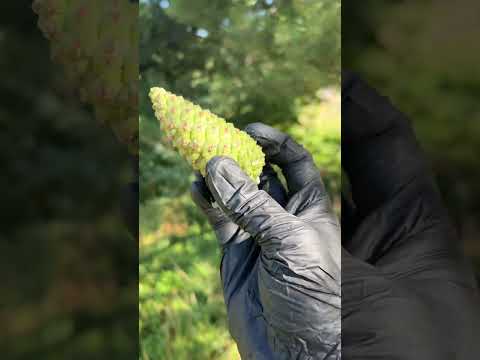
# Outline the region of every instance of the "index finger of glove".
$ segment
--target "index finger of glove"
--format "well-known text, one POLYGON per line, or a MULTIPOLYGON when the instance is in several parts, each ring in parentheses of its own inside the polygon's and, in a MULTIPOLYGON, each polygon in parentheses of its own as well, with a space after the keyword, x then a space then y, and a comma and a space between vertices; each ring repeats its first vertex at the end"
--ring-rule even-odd
POLYGON ((372 88, 355 75, 345 72, 342 81, 342 165, 345 169, 351 182, 353 199, 360 212, 366 215, 388 200, 401 189, 420 182, 425 183, 430 182, 430 176, 424 156, 416 140, 408 119, 390 103, 387 98, 381 96, 372 88))
POLYGON ((306 149, 296 142, 289 136, 273 128, 261 123, 255 123, 248 125, 244 130, 255 139, 262 148, 266 156, 266 160, 280 167, 286 179, 289 190, 290 196, 292 196, 306 187, 313 183, 324 193, 325 189, 322 183, 319 170, 315 165, 312 156, 306 149))

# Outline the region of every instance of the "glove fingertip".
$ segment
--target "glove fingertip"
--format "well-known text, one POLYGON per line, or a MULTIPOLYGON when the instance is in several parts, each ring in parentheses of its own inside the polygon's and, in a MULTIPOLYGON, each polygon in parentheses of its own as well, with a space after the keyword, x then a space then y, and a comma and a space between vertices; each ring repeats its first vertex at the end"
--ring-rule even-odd
POLYGON ((255 137, 258 131, 265 128, 269 128, 270 127, 260 122, 254 122, 256 123, 251 123, 247 125, 244 129, 244 131, 248 133, 250 136, 255 137))

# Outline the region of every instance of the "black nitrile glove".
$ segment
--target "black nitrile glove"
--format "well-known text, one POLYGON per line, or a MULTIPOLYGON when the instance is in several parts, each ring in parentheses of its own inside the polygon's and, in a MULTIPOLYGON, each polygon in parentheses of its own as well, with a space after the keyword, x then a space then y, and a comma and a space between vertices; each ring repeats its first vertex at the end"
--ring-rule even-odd
POLYGON ((342 165, 350 180, 353 203, 345 201, 342 205, 342 341, 344 359, 439 360, 472 360, 480 357, 480 303, 473 273, 462 252, 461 247, 412 130, 404 116, 382 97, 353 75, 344 73, 342 88, 342 165))
POLYGON ((288 195, 270 166, 266 165, 259 188, 241 170, 232 159, 220 157, 214 158, 207 164, 206 183, 200 176, 192 187, 192 196, 198 206, 204 211, 213 227, 223 250, 221 272, 231 334, 237 343, 242 359, 288 360, 293 359, 340 359, 340 228, 317 169, 309 153, 287 136, 263 124, 252 124, 246 130, 263 148, 267 161, 280 167, 288 183, 288 195))

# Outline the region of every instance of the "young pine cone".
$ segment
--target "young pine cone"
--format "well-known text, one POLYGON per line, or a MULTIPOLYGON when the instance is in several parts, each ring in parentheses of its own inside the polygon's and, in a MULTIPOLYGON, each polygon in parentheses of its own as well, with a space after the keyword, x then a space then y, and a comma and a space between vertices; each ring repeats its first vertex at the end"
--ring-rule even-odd
POLYGON ((50 40, 51 56, 53 61, 64 69, 65 76, 70 88, 76 89, 81 100, 92 105, 99 121, 108 125, 113 129, 120 141, 126 144, 132 152, 136 153, 138 146, 138 27, 138 3, 126 0, 34 0, 31 7, 38 16, 38 25, 46 38, 50 40))
POLYGON ((161 128, 166 137, 168 143, 172 145, 193 167, 205 176, 207 162, 215 156, 227 156, 235 160, 243 170, 258 184, 260 175, 265 162, 265 157, 263 151, 248 134, 236 128, 232 124, 192 103, 161 88, 151 88, 150 97, 157 118, 160 122, 161 128))

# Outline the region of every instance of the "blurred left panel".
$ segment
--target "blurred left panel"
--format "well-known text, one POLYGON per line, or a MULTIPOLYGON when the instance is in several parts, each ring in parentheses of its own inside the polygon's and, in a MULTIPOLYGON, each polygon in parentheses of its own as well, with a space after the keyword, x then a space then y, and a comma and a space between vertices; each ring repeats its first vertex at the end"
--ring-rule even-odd
POLYGON ((0 359, 130 359, 138 357, 138 103, 137 97, 138 75, 138 1, 124 0, 19 0, 3 1, 0 7, 0 188, 2 193, 0 207, 0 359))

